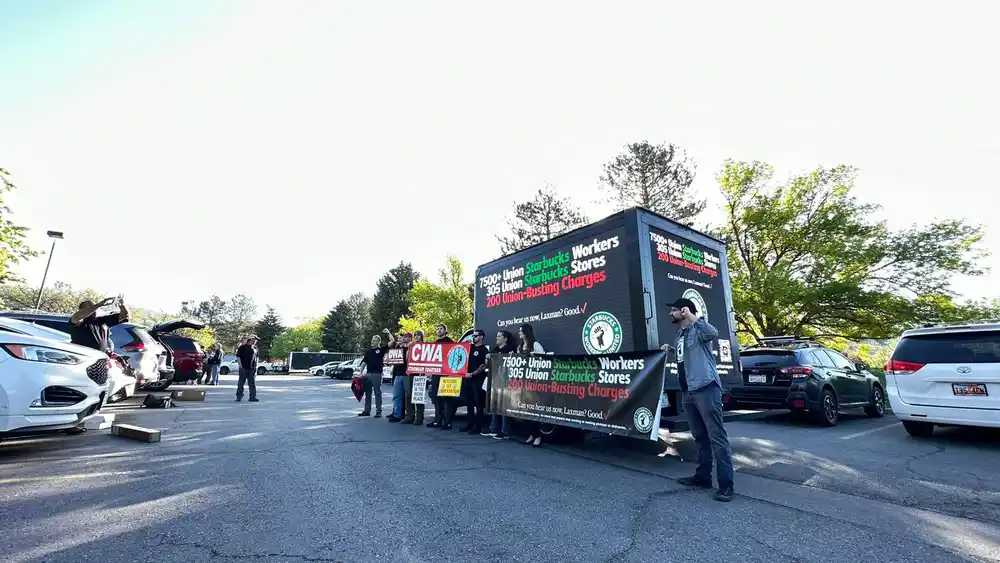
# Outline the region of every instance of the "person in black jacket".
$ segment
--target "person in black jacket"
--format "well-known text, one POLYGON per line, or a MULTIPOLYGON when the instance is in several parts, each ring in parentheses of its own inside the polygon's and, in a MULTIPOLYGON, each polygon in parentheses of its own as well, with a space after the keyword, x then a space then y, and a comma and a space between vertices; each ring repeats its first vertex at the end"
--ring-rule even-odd
POLYGON ((377 335, 372 337, 370 349, 365 353, 360 367, 361 377, 367 377, 369 385, 365 386, 365 409, 358 416, 365 417, 371 415, 372 396, 374 392, 376 412, 373 418, 382 418, 382 382, 383 360, 385 352, 396 342, 389 331, 385 328, 384 333, 385 338, 377 335))
POLYGON ((245 383, 249 386, 249 402, 258 402, 255 381, 258 357, 256 343, 256 337, 251 336, 239 347, 236 353, 239 364, 239 375, 236 393, 236 401, 240 402, 243 396, 245 383))
POLYGON ((206 372, 205 381, 205 385, 217 385, 223 356, 222 348, 220 343, 216 342, 209 350, 206 356, 204 363, 206 372))
POLYGON ((478 434, 484 429, 486 402, 486 390, 483 388, 487 378, 487 357, 490 349, 485 344, 485 332, 480 329, 475 329, 472 334, 473 340, 470 350, 467 373, 463 382, 462 393, 465 397, 470 419, 468 424, 460 430, 470 434, 478 434))
MULTIPOLYGON (((448 398, 439 398, 437 395, 441 374, 431 376, 431 386, 429 392, 433 404, 435 408, 435 416, 432 422, 426 425, 430 428, 439 428, 443 430, 449 430, 452 428, 450 415, 446 419, 447 411, 451 406, 451 400, 448 398)), ((443 323, 437 325, 436 329, 437 339, 435 342, 451 343, 455 341, 447 335, 448 329, 443 323)))

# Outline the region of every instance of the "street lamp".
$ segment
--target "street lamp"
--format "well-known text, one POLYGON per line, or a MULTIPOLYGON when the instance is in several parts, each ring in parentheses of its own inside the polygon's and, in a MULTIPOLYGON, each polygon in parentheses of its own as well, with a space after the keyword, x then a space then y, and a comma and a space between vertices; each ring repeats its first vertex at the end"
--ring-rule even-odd
POLYGON ((64 234, 63 232, 48 230, 47 235, 53 240, 42 281, 38 294, 35 307, 35 313, 39 310, 43 294, 45 284, 57 240, 64 239, 64 234))

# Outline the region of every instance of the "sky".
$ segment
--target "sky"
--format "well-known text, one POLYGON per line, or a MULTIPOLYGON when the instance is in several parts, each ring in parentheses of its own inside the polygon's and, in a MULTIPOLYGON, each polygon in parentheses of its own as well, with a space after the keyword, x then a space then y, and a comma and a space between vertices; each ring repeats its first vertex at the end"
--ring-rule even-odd
MULTIPOLYGON (((986 226, 991 276, 956 279, 955 289, 969 298, 1000 296, 1000 196, 995 171, 1000 142, 996 54, 1000 52, 1000 5, 984 2, 899 2, 459 1, 190 0, 152 1, 0 0, 0 163, 20 188, 7 199, 16 222, 31 228, 30 244, 47 252, 46 229, 65 231, 54 252, 49 278, 124 296, 132 305, 177 312, 182 301, 245 293, 262 306, 272 304, 287 321, 320 316, 353 292, 373 293, 379 275, 404 260, 434 279, 450 253, 463 261, 470 282, 476 267, 499 256, 496 239, 513 206, 549 182, 597 220, 611 211, 597 203, 600 168, 631 141, 675 142, 698 164, 695 188, 710 201, 706 220, 720 217, 716 173, 726 159, 766 161, 776 167, 778 180, 819 166, 852 165, 860 169, 857 197, 884 207, 879 217, 897 228, 955 216, 986 226)), ((46 260, 40 257, 15 269, 33 285, 41 282, 46 260)))

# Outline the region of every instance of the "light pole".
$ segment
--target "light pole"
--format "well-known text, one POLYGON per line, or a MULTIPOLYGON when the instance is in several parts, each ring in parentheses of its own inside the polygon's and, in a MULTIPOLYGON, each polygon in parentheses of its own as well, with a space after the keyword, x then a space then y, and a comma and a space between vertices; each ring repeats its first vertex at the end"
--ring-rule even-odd
POLYGON ((48 272, 50 267, 57 239, 58 240, 64 239, 64 234, 63 232, 48 230, 47 235, 53 240, 43 277, 36 302, 35 308, 35 312, 38 312, 41 302, 48 272))

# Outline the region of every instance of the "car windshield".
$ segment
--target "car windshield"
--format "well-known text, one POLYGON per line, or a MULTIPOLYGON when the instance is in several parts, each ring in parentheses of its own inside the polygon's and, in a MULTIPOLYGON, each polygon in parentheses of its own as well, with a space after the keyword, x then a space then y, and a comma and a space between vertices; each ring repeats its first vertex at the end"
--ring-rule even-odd
POLYGON ((64 332, 40 325, 11 318, 3 318, 0 322, 0 326, 6 327, 13 331, 37 337, 66 342, 70 341, 70 335, 64 332))
POLYGON ((979 332, 956 332, 936 334, 924 334, 907 336, 900 341, 892 355, 892 360, 922 364, 944 363, 948 364, 973 363, 1000 363, 1000 331, 983 331, 979 332))

